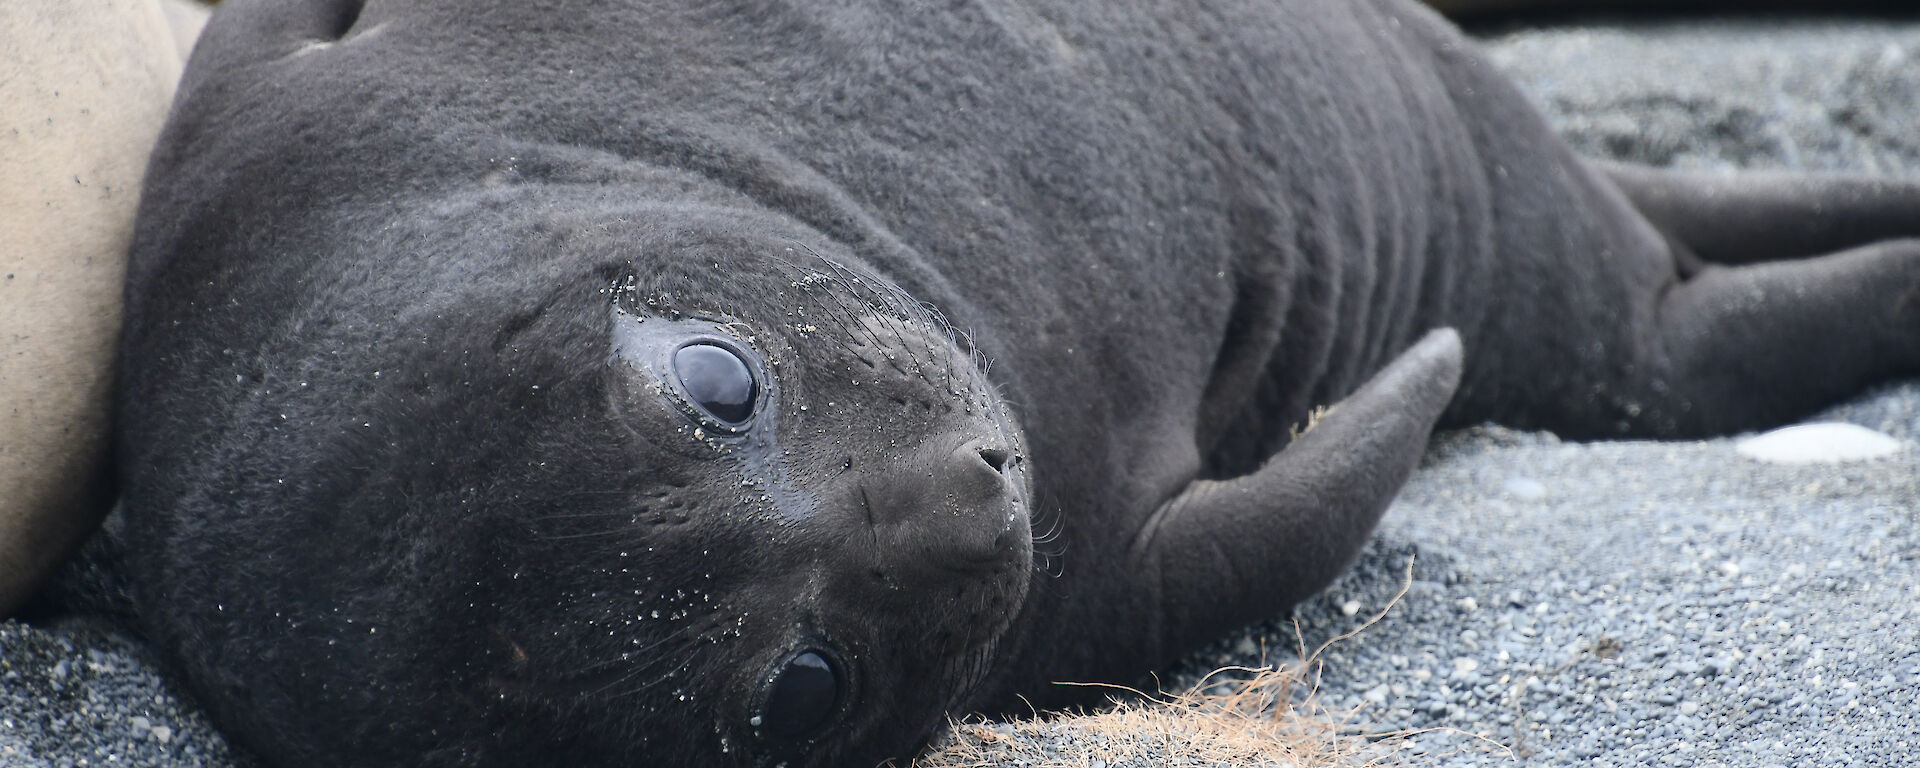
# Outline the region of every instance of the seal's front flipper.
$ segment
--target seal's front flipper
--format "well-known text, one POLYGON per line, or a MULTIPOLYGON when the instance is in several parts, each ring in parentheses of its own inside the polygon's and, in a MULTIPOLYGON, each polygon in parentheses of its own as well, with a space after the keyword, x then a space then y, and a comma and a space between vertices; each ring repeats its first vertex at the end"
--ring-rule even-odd
POLYGON ((1343 569, 1367 538, 1423 452, 1434 423, 1450 401, 1460 377, 1463 350, 1458 334, 1448 328, 1431 332, 1353 394, 1336 405, 1306 433, 1252 474, 1225 481, 1197 480, 1159 510, 1137 538, 1131 553, 1144 583, 1158 603, 1153 632, 1156 656, 1182 652, 1197 642, 1280 611, 1321 588, 1343 569))

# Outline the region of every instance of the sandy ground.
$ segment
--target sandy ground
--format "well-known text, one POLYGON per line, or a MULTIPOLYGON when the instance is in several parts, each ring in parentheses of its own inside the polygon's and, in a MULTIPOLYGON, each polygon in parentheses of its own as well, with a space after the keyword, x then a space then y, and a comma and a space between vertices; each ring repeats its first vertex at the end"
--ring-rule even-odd
MULTIPOLYGON (((1483 428, 1441 436, 1360 561, 1341 582, 1295 611, 1308 647, 1359 624, 1400 589, 1406 560, 1415 557, 1411 587, 1382 623, 1326 652, 1319 679, 1322 703, 1349 716, 1351 732, 1424 731, 1385 743, 1421 765, 1906 765, 1920 742, 1920 449, 1859 463, 1789 467, 1742 458, 1730 439, 1691 443, 1564 443, 1549 435, 1483 428)), ((1591 155, 1701 168, 1799 168, 1912 175, 1920 166, 1920 23, 1792 21, 1580 27, 1492 34, 1486 44, 1579 149, 1591 155)), ((158 674, 146 649, 98 620, 80 618, 39 625, 0 622, 0 766, 216 766, 247 765, 158 674)), ((1817 417, 1856 422, 1912 443, 1920 440, 1920 383, 1872 392, 1817 417)), ((1185 673, 1286 657, 1297 642, 1293 623, 1277 619, 1194 656, 1185 673)), ((1063 764, 1088 765, 1089 746, 1070 733, 1044 730, 1009 735, 1046 744, 1063 764)))

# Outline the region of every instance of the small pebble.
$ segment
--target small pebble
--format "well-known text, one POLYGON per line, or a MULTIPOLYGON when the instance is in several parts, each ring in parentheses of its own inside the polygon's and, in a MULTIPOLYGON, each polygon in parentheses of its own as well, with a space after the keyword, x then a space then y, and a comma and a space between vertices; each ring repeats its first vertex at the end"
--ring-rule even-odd
POLYGON ((1545 485, 1537 480, 1525 477, 1510 478, 1503 486, 1503 490, 1510 496, 1520 501, 1534 501, 1544 498, 1548 492, 1545 485))
POLYGON ((1760 461, 1783 464, 1834 463, 1860 461, 1885 457, 1905 450, 1907 444, 1883 433, 1853 424, 1830 422, 1796 425, 1778 429, 1740 441, 1735 448, 1740 455, 1760 461))

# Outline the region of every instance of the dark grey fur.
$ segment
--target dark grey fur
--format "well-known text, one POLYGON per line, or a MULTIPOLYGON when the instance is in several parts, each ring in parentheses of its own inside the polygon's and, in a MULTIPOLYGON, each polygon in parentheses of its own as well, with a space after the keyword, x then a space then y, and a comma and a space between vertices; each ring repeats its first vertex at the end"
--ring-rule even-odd
POLYGON ((907 8, 888 2, 541 3, 231 0, 204 33, 149 175, 129 280, 118 445, 136 602, 144 625, 228 729, 278 765, 864 765, 913 751, 947 714, 1065 700, 1054 680, 1126 680, 1235 625, 1281 612, 1341 569, 1408 473, 1433 425, 1494 420, 1582 437, 1695 435, 1768 424, 1920 365, 1920 253, 1915 186, 1844 178, 1705 179, 1579 162, 1456 32, 1426 9, 1398 0, 976 2, 907 8), (766 387, 751 428, 730 434, 690 411, 661 363, 676 344, 703 337, 747 350, 766 387), (851 691, 824 733, 781 741, 753 724, 782 658, 809 646, 833 651, 851 691), (1288 439, 1314 406, 1339 402, 1304 438, 1288 439))

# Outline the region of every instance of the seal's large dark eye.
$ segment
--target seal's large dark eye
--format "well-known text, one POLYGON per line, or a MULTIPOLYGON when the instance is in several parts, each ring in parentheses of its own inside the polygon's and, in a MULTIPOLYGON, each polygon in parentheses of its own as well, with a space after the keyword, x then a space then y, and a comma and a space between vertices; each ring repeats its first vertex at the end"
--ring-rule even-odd
POLYGON ((692 401, 716 419, 730 426, 743 425, 752 414, 757 394, 755 379, 749 367, 732 351, 714 344, 692 344, 681 348, 674 355, 673 365, 683 390, 692 401))
POLYGON ((766 733, 778 739, 796 741, 812 737, 832 722, 838 711, 844 685, 840 672, 828 658, 817 651, 806 650, 790 658, 777 670, 759 718, 766 733))

